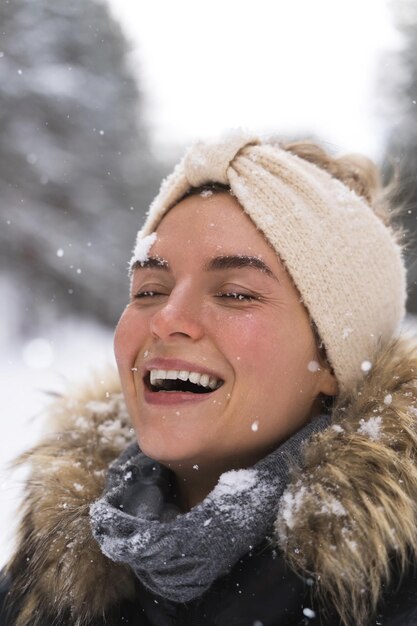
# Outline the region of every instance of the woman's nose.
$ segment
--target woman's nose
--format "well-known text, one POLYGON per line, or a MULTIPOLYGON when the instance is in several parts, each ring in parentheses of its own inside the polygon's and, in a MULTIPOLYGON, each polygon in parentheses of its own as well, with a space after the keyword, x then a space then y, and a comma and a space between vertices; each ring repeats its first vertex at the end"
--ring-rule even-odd
POLYGON ((150 321, 150 331, 153 336, 165 340, 180 335, 189 337, 194 340, 200 339, 204 335, 203 324, 201 317, 201 306, 196 295, 192 295, 188 290, 177 291, 174 289, 164 304, 155 312, 150 321))

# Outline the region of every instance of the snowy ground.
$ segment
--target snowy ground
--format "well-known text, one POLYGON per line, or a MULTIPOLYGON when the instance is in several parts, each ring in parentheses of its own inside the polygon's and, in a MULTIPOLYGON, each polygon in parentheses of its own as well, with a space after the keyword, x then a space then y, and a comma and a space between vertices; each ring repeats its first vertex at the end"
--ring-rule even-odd
POLYGON ((41 430, 42 424, 41 412, 50 399, 49 393, 63 391, 66 381, 75 381, 83 379, 89 372, 100 369, 107 364, 114 362, 112 351, 112 333, 108 328, 104 328, 89 320, 67 319, 51 328, 40 337, 34 338, 23 344, 16 341, 6 343, 6 349, 2 351, 0 365, 2 374, 0 378, 0 394, 5 400, 2 413, 2 436, 0 440, 0 568, 7 559, 12 548, 11 538, 14 530, 15 509, 20 499, 20 486, 24 474, 20 471, 12 474, 7 467, 7 463, 19 453, 35 443, 41 430))

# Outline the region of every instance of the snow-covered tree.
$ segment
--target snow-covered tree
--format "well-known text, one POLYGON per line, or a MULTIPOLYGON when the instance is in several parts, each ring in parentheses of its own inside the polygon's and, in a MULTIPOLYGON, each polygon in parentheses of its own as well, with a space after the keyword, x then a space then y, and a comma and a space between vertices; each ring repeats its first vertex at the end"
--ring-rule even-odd
POLYGON ((0 256, 2 267, 13 277, 21 302, 20 329, 33 332, 38 324, 65 312, 91 313, 105 322, 113 323, 126 302, 127 290, 126 268, 135 233, 151 198, 156 192, 161 173, 151 153, 142 113, 142 98, 127 61, 129 50, 120 27, 111 17, 106 3, 94 0, 1 0, 0 9, 0 256))
POLYGON ((407 260, 410 289, 409 296, 409 310, 417 313, 417 3, 413 0, 397 0, 392 6, 394 18, 402 38, 402 44, 397 54, 385 60, 382 87, 388 98, 386 102, 387 120, 390 128, 385 161, 385 169, 390 178, 395 170, 399 177, 399 184, 395 196, 396 202, 402 206, 403 222, 409 233, 408 241, 407 260))

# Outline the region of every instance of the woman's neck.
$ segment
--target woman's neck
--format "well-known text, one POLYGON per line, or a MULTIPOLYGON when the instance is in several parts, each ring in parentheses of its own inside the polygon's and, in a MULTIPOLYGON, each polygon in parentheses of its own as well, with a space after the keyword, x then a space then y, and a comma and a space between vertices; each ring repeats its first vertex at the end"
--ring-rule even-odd
POLYGON ((216 485, 220 477, 224 472, 251 467, 261 458, 273 450, 273 449, 256 454, 251 454, 243 458, 231 458, 227 460, 223 459, 221 463, 213 463, 213 460, 209 463, 200 462, 192 464, 190 463, 171 463, 167 465, 175 473, 175 478, 174 491, 176 495, 176 502, 182 512, 186 512, 203 501, 216 485))
POLYGON ((197 505, 202 502, 213 489, 217 483, 220 474, 215 476, 205 474, 204 470, 196 467, 193 472, 175 472, 175 485, 176 501, 181 511, 186 512, 197 505))

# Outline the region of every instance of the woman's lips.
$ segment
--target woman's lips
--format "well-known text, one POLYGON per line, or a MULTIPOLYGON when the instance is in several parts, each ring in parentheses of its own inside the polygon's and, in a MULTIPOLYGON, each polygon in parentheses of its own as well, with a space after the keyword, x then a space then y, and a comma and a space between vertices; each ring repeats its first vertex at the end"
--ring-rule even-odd
POLYGON ((211 397, 218 390, 214 390, 210 392, 202 393, 183 392, 171 391, 160 391, 156 392, 149 390, 144 384, 144 396, 145 402, 149 404, 162 405, 197 403, 205 400, 211 397))

